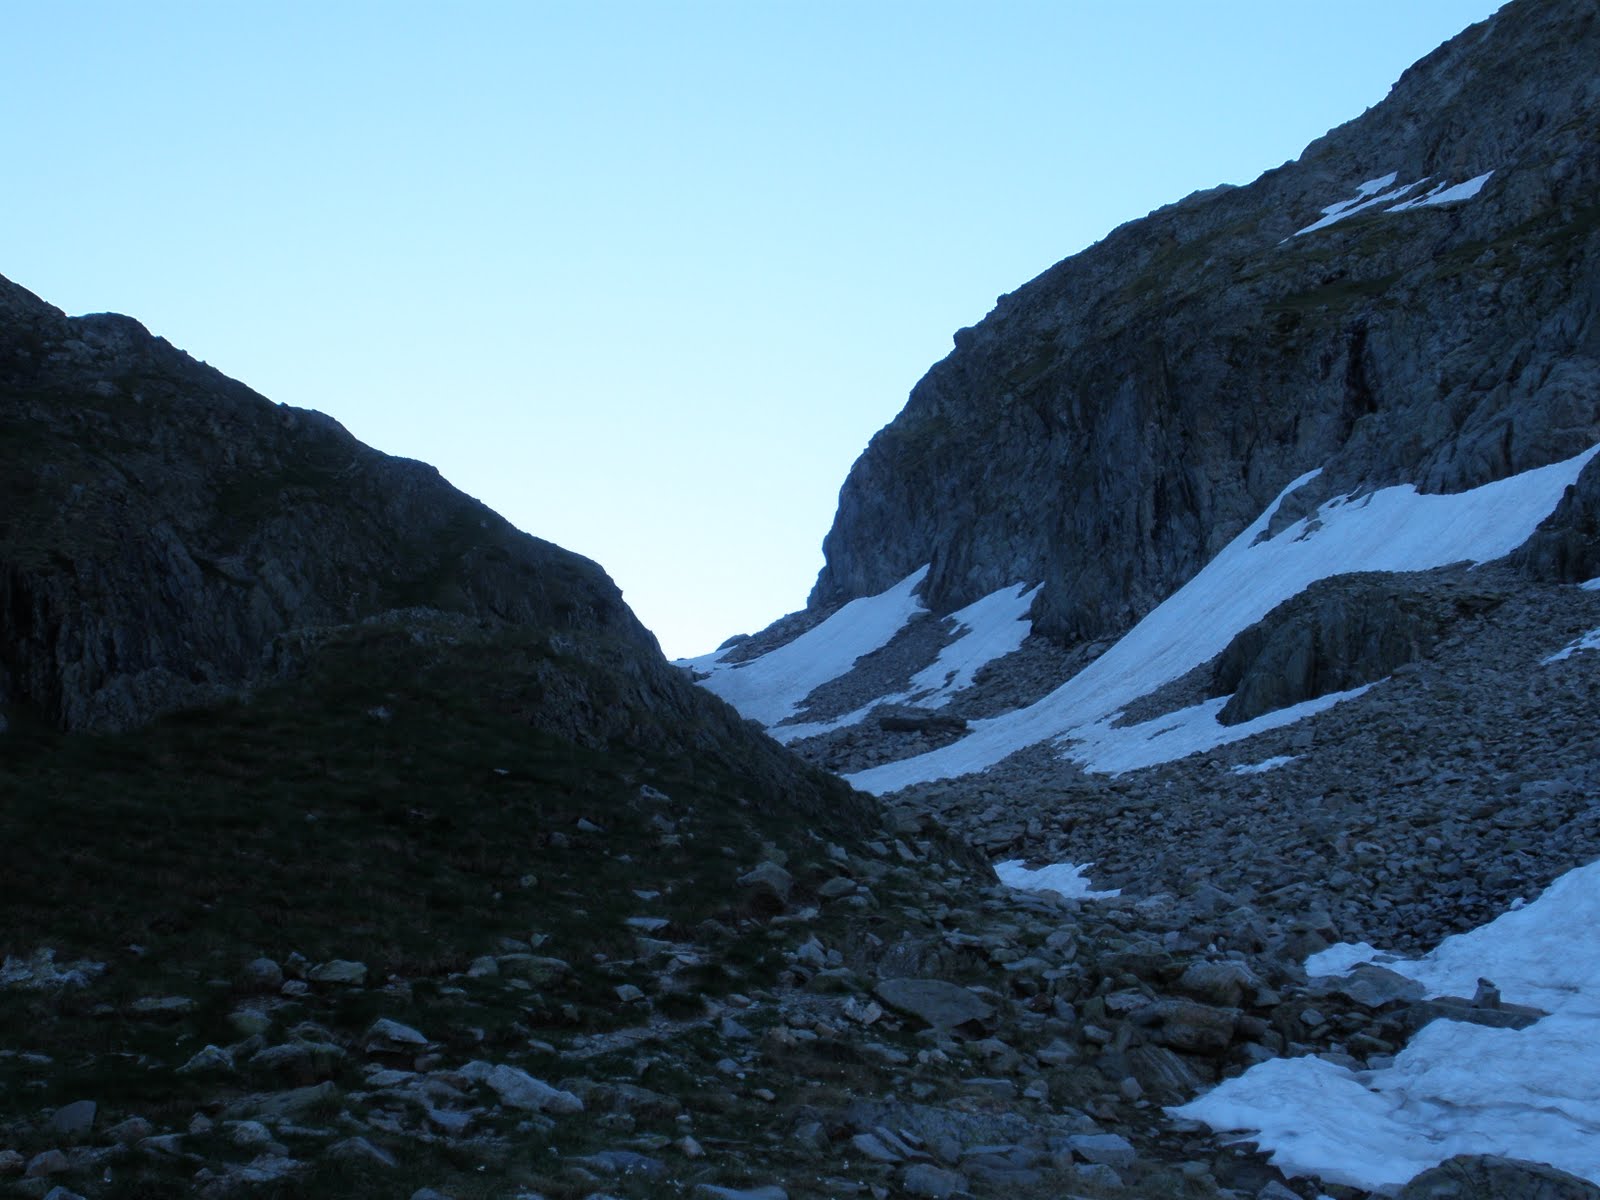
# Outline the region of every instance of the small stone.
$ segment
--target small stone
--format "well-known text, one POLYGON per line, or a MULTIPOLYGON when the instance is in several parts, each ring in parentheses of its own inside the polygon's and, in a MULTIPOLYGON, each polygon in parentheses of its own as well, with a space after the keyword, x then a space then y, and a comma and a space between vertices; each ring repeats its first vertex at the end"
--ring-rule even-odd
POLYGON ((907 1193, 913 1196, 930 1198, 934 1200, 944 1200, 966 1190, 967 1180, 961 1173, 925 1163, 919 1163, 907 1166, 902 1177, 902 1186, 907 1193))
POLYGON ((42 1200, 87 1200, 84 1196, 59 1185, 51 1188, 44 1196, 42 1200))
POLYGON ((697 1159, 705 1156, 705 1151, 701 1144, 693 1137, 686 1134, 675 1143, 680 1152, 686 1157, 692 1159, 697 1159))
POLYGON ((265 1125, 253 1120, 228 1122, 229 1138, 233 1145, 243 1148, 264 1147, 273 1141, 273 1134, 265 1125))
POLYGON ((95 1120, 97 1109, 96 1101, 88 1100, 80 1100, 68 1104, 57 1110, 50 1119, 47 1128, 52 1132, 72 1137, 78 1137, 91 1131, 95 1120))
POLYGON ((14 1150, 0 1150, 0 1176, 22 1173, 27 1161, 21 1154, 14 1150))
POLYGON ((473 1117, 470 1113, 436 1109, 429 1109, 426 1115, 429 1123, 442 1132, 451 1136, 462 1136, 469 1130, 473 1117))
POLYGON ((623 984, 617 986, 614 990, 619 1001, 625 1004, 631 1004, 644 1000, 645 995, 641 989, 632 984, 623 984))
POLYGON ((428 1038, 418 1030, 388 1018, 379 1018, 367 1029, 364 1040, 368 1051, 376 1050, 426 1047, 429 1043, 428 1038))
POLYGON ((37 1154, 27 1162, 24 1174, 28 1178, 39 1178, 65 1171, 70 1168, 70 1163, 66 1155, 61 1150, 51 1149, 37 1154))
MULTIPOLYGON (((264 1096, 246 1097, 229 1105, 223 1112, 226 1118, 242 1118, 254 1116, 269 1118, 291 1118, 338 1102, 338 1092, 331 1080, 320 1083, 264 1096)), ((146 1139, 144 1145, 158 1139, 146 1139)))
POLYGON ((787 906, 794 883, 792 875, 779 864, 769 861, 761 864, 738 878, 737 882, 740 887, 748 890, 755 902, 780 910, 787 906))
POLYGON ((604 1150, 594 1154, 578 1158, 573 1161, 610 1175, 637 1176, 648 1178, 658 1178, 665 1175, 668 1169, 665 1163, 653 1157, 633 1151, 621 1150, 604 1150))
POLYGON ((890 1149, 876 1136, 870 1133, 855 1134, 851 1139, 851 1145, 858 1153, 875 1162, 893 1164, 902 1161, 902 1156, 890 1149))
POLYGON ((1114 1168, 1105 1163, 1081 1163, 1073 1165, 1072 1170, 1077 1182, 1097 1189, 1110 1190, 1119 1190, 1122 1186, 1122 1180, 1114 1168))
POLYGON ((244 1037, 248 1038, 266 1034, 272 1025, 272 1019, 267 1013, 252 1009, 239 1009, 229 1014, 228 1021, 232 1028, 244 1037))
POLYGON ((116 1145, 130 1145, 151 1135, 154 1130, 152 1123, 142 1117, 132 1116, 114 1125, 104 1131, 104 1136, 116 1145))
POLYGON ((305 1084, 331 1078, 338 1070, 346 1055, 342 1047, 332 1042, 292 1042, 265 1048, 251 1058, 248 1065, 252 1071, 275 1075, 292 1082, 305 1084))
POLYGON ((846 1000, 842 1008, 843 1015, 848 1019, 865 1026, 869 1026, 882 1018, 884 1014, 882 1007, 872 1000, 864 1004, 853 996, 846 1000))
POLYGON ((741 1189, 731 1188, 708 1184, 697 1184, 692 1195, 698 1200, 788 1200, 788 1194, 783 1188, 772 1185, 741 1189))
POLYGON ((182 1066, 177 1069, 177 1073, 182 1075, 231 1073, 236 1069, 231 1056, 227 1051, 212 1044, 208 1044, 195 1054, 182 1066))
POLYGON ((473 1082, 482 1082, 496 1092, 503 1104, 528 1111, 567 1114, 583 1111, 584 1105, 580 1098, 570 1092, 559 1090, 519 1069, 505 1064, 494 1065, 474 1060, 462 1068, 460 1073, 473 1082))
POLYGON ((192 1135, 200 1136, 210 1133, 214 1127, 212 1120, 203 1113, 197 1113, 192 1117, 188 1127, 188 1132, 192 1135))
POLYGON ((375 1145, 363 1137, 357 1136, 342 1140, 329 1147, 328 1152, 330 1157, 356 1163, 377 1165, 389 1168, 399 1167, 398 1161, 387 1151, 375 1145))
POLYGON ((365 964, 350 960, 336 960, 319 964, 307 973, 307 979, 315 983, 346 986, 364 986, 369 971, 365 964))
POLYGON ((1270 1180, 1256 1193, 1256 1200, 1301 1200, 1298 1194, 1276 1180, 1270 1180))
POLYGON ((1238 1007, 1247 994, 1253 993, 1261 982, 1244 963, 1230 962, 1195 962, 1185 969, 1177 984, 1180 989, 1208 1003, 1223 1007, 1238 1007))
POLYGON ((1002 1101, 1014 1099, 1018 1093, 1016 1083, 1011 1079, 992 1077, 973 1077, 962 1081, 963 1088, 968 1091, 1002 1101))
POLYGON ((268 994, 278 991, 284 982, 284 972, 277 962, 268 957, 259 957, 246 964, 241 970, 237 983, 238 990, 246 992, 268 994))
POLYGON ((1067 1137, 1067 1144, 1076 1155, 1087 1162, 1107 1165, 1113 1167, 1131 1167, 1137 1156, 1135 1148, 1124 1136, 1111 1133, 1090 1133, 1086 1134, 1072 1134, 1067 1137))

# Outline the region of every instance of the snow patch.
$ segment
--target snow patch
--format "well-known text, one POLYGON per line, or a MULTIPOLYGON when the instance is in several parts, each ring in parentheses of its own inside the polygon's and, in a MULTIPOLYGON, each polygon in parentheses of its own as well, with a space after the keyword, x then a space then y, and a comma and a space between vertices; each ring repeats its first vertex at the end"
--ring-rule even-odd
MULTIPOLYGON (((1215 698, 1141 724, 1113 729, 1114 716, 1073 732, 1067 756, 1093 772, 1118 774, 1171 761, 1283 727, 1366 693, 1373 683, 1353 689, 1329 694, 1272 711, 1235 725, 1224 725, 1216 719, 1229 697, 1215 698)), ((1275 766, 1293 760, 1285 758, 1271 761, 1275 766)))
MULTIPOLYGON (((919 783, 985 770, 1015 751, 1050 740, 1096 771, 1122 771, 1170 760, 1287 723, 1274 713, 1232 728, 1214 721, 1222 702, 1214 701, 1132 727, 1113 729, 1111 723, 1129 704, 1215 657, 1242 630, 1319 579, 1355 571, 1419 571, 1462 561, 1483 562, 1507 555, 1531 535, 1598 450, 1599 445, 1569 459, 1453 495, 1421 494, 1411 485, 1392 486, 1363 496, 1336 498, 1274 537, 1261 539, 1280 503, 1317 474, 1313 471, 1291 483, 1273 504, 1196 575, 1090 665, 1034 704, 999 717, 973 722, 970 735, 938 750, 848 776, 855 787, 881 794, 919 783)), ((1282 711, 1297 720, 1350 696, 1340 693, 1282 711)))
POLYGON ((677 661, 677 665, 710 675, 700 685, 732 704, 744 716, 771 727, 793 715, 802 700, 818 687, 847 673, 859 658, 883 647, 917 614, 927 611, 913 593, 925 578, 929 568, 926 564, 883 593, 849 602, 818 625, 782 647, 745 662, 727 663, 720 661, 729 650, 677 661))
POLYGON ((1546 665, 1565 660, 1577 653, 1582 651, 1600 649, 1600 629, 1595 629, 1587 632, 1560 650, 1541 660, 1541 665, 1546 665))
POLYGON ((1392 172, 1387 175, 1365 182, 1358 186, 1356 198, 1337 203, 1322 209, 1323 217, 1317 221, 1297 231, 1293 236, 1298 237, 1330 226, 1361 211, 1396 200, 1427 180, 1420 180, 1394 187, 1397 173, 1392 172))
POLYGON ((1422 207, 1459 202, 1475 197, 1495 172, 1490 171, 1458 185, 1442 180, 1424 194, 1405 199, 1406 195, 1429 181, 1426 177, 1403 185, 1395 185, 1396 172, 1359 184, 1354 198, 1342 201, 1322 209, 1323 216, 1313 223, 1296 231, 1292 238, 1326 228, 1348 217, 1369 209, 1381 207, 1388 213, 1398 213, 1422 207))
POLYGON ((1298 760, 1300 756, 1274 756, 1253 764, 1239 764, 1232 768, 1233 773, 1240 776, 1264 773, 1289 764, 1298 760))
POLYGON ((771 736, 785 744, 859 723, 877 706, 889 704, 912 704, 932 708, 944 707, 956 693, 972 686, 978 671, 988 663, 1017 650, 1031 631, 1031 622, 1025 617, 1042 584, 1028 590, 1026 583, 1018 583, 988 595, 944 619, 963 632, 957 640, 942 648, 935 662, 912 678, 908 690, 880 697, 855 710, 826 721, 791 724, 769 729, 771 736))
POLYGON ((958 640, 943 648, 935 662, 912 678, 908 696, 910 701, 928 707, 943 707, 956 692, 972 687, 977 672, 985 665, 1017 650, 1031 631, 1031 622, 1025 617, 1042 584, 1027 590, 1023 582, 1001 589, 952 614, 949 618, 962 633, 958 640))
POLYGON ((997 876, 1003 884, 1015 889, 1053 892, 1071 899, 1104 899, 1121 895, 1120 889, 1098 891, 1093 889, 1085 873, 1093 864, 1055 864, 1032 870, 1026 867, 1022 859, 999 862, 994 867, 997 876))
POLYGON ((1535 900, 1465 934, 1447 938, 1423 958, 1412 960, 1379 954, 1368 944, 1335 946, 1306 960, 1310 974, 1343 974, 1359 963, 1373 961, 1422 983, 1430 995, 1473 995, 1480 977, 1494 981, 1507 1001, 1541 1008, 1551 1014, 1520 1031, 1438 1019, 1423 1028, 1387 1069, 1354 1072, 1314 1057, 1275 1060, 1259 1065, 1172 1112, 1221 1130, 1247 1132, 1287 1174, 1309 1174, 1367 1189, 1392 1189, 1456 1153, 1490 1153, 1545 1162, 1600 1184, 1600 1087, 1600 938, 1600 864, 1599 860, 1561 876, 1535 900))
POLYGON ((1421 207, 1451 203, 1470 199, 1476 196, 1494 172, 1489 171, 1464 183, 1452 185, 1446 182, 1440 183, 1424 195, 1390 207, 1386 211, 1390 213, 1397 213, 1421 207))

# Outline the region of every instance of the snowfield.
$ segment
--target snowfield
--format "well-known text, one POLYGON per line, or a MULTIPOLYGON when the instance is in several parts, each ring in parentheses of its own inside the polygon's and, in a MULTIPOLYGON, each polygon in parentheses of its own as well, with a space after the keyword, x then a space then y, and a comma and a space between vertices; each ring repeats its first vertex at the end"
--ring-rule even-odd
POLYGON ((1018 649, 1031 631, 1031 622, 1025 617, 1039 588, 1026 589, 1026 584, 1019 583, 991 594, 945 618, 961 632, 957 640, 941 650, 935 662, 914 676, 905 691, 879 697, 855 710, 829 720, 781 725, 768 730, 772 736, 784 744, 859 723, 876 707, 886 704, 912 704, 930 709, 945 706, 954 694, 973 685, 977 672, 988 663, 1018 649))
POLYGON ((1542 1008, 1549 1014, 1521 1031, 1439 1019, 1424 1027, 1386 1069, 1355 1072, 1313 1056, 1263 1062, 1171 1113, 1255 1140, 1285 1174, 1316 1174, 1326 1180, 1374 1190, 1394 1188, 1454 1154, 1494 1154, 1545 1162, 1600 1184, 1600 937, 1600 861, 1561 875, 1538 899, 1465 934, 1445 939, 1429 954, 1415 961, 1382 954, 1367 945, 1333 947, 1306 960, 1311 975, 1342 975, 1359 962, 1371 961, 1423 983, 1428 995, 1474 996, 1480 977, 1494 981, 1506 1002, 1542 1008))
MULTIPOLYGON (((847 776, 854 786, 880 795, 920 783, 984 771, 1019 750, 1048 742, 1092 772, 1115 774, 1169 762, 1295 722, 1366 692, 1372 685, 1327 695, 1229 726, 1215 719, 1228 698, 1220 697, 1134 725, 1115 724, 1129 705, 1214 658, 1244 629, 1318 580, 1359 571, 1417 571, 1462 562, 1481 563, 1505 556, 1529 537, 1600 448, 1596 445, 1575 457, 1457 494, 1423 494, 1407 484, 1327 501, 1312 515, 1268 538, 1264 535, 1280 504, 1319 473, 1299 477, 1203 569, 1091 664, 1032 705, 973 723, 967 736, 940 749, 847 776)), ((786 743, 861 722, 879 704, 915 704, 936 709, 972 683, 982 666, 1018 649, 1032 628, 1026 615, 1039 589, 1019 583, 997 591, 946 618, 961 635, 906 687, 832 719, 802 721, 804 700, 817 688, 848 673, 860 658, 882 648, 926 609, 915 594, 930 569, 924 566, 881 594, 852 601, 794 641, 744 663, 726 663, 727 649, 677 663, 707 677, 700 682, 786 743)), ((1600 634, 1590 634, 1546 662, 1600 646, 1600 634)), ((1388 179, 1364 183, 1384 192, 1388 179)))
POLYGON ((721 660, 729 651, 720 650, 692 659, 678 660, 677 665, 710 675, 700 684, 733 705, 742 715, 770 727, 794 715, 803 699, 818 687, 848 672, 857 659, 885 646, 915 615, 927 611, 914 594, 929 570, 925 565, 882 594, 851 601, 818 625, 782 647, 744 663, 725 663, 721 660))
POLYGON ((912 678, 906 691, 878 697, 859 709, 824 721, 784 724, 799 712, 803 700, 816 688, 848 673, 858 659, 887 645, 916 616, 928 610, 913 595, 930 568, 925 565, 886 592, 851 602, 820 624, 781 648, 742 663, 723 663, 724 649, 675 664, 711 676, 700 684, 731 703, 741 714, 766 724, 772 737, 786 743, 858 723, 880 704, 914 704, 932 709, 946 705, 954 694, 972 685, 981 667, 1018 649, 1031 631, 1027 613, 1039 588, 1020 583, 1001 589, 944 618, 960 636, 940 651, 935 661, 912 678))
POLYGON ((1572 458, 1454 495, 1421 494, 1411 485, 1389 487, 1362 496, 1336 498, 1272 538, 1260 540, 1281 502, 1316 475, 1315 471, 1292 482, 1272 505, 1196 575, 1090 665, 1033 705, 973 725, 970 735, 941 749, 848 776, 854 787, 881 794, 919 783, 981 771, 1021 749, 1050 740, 1092 772, 1116 773, 1170 761, 1297 720, 1359 693, 1361 689, 1323 697, 1231 727, 1216 722, 1223 698, 1134 726, 1113 728, 1115 717, 1131 703, 1215 657, 1241 631, 1318 580, 1349 572, 1422 570, 1464 561, 1479 563, 1502 557, 1527 539, 1598 450, 1598 445, 1572 458))

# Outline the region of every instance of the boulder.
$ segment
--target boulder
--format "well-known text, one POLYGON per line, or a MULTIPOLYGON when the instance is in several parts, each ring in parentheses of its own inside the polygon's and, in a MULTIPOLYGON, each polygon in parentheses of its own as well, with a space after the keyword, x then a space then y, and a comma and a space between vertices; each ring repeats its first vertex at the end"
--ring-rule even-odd
POLYGON ((894 1010, 913 1017, 936 1029, 952 1029, 970 1022, 984 1022, 994 1014, 993 1006, 968 988, 938 979, 888 979, 880 982, 874 989, 874 994, 885 1005, 894 1010))
POLYGON ((333 960, 329 962, 319 964, 307 973, 307 980, 316 983, 349 986, 364 986, 368 971, 365 964, 349 960, 333 960))
POLYGON ((502 1104, 527 1111, 568 1114, 584 1110, 584 1102, 571 1092, 560 1090, 518 1068, 503 1064, 495 1065, 473 1060, 459 1072, 470 1081, 483 1083, 497 1094, 502 1104))
POLYGON ((1600 1200, 1600 1186, 1546 1164, 1489 1155, 1459 1155, 1415 1176, 1398 1193, 1396 1200, 1600 1200))

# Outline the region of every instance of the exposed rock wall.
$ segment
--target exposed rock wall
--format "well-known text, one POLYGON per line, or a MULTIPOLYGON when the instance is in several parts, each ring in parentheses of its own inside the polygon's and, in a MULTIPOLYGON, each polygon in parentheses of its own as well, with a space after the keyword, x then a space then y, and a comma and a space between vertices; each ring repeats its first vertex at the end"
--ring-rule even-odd
POLYGON ((653 654, 655 642, 626 609, 615 586, 595 564, 524 534, 446 483, 431 466, 374 452, 325 415, 275 405, 154 337, 130 318, 106 314, 70 319, 10 282, 0 280, 0 475, 6 483, 0 526, 0 652, 9 694, 35 702, 66 728, 123 729, 157 712, 213 698, 262 674, 274 638, 294 629, 348 622, 401 606, 420 605, 473 617, 562 630, 602 631, 653 654))
POLYGON ((1356 488, 1409 480, 1430 491, 1455 491, 1571 455, 1600 438, 1600 163, 1592 133, 1600 124, 1600 22, 1587 0, 1519 0, 1411 68, 1384 102, 1247 187, 1202 192, 1123 227, 1009 295, 918 383, 902 413, 874 438, 845 481, 812 607, 879 592, 926 561, 933 564, 923 598, 944 612, 1018 580, 1046 582, 1034 609, 1036 629, 1072 644, 1119 633, 1190 576, 1301 473, 1326 468, 1301 505, 1356 488), (1397 182, 1460 183, 1493 171, 1481 193, 1464 201, 1391 213, 1375 207, 1297 237, 1326 207, 1355 197, 1358 185, 1397 172, 1397 182))

